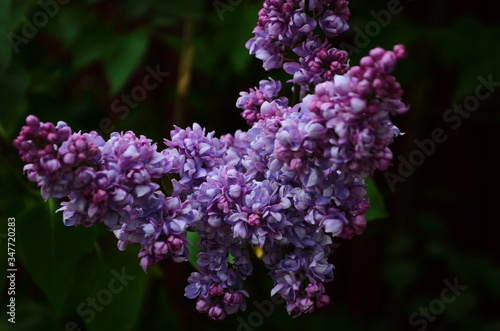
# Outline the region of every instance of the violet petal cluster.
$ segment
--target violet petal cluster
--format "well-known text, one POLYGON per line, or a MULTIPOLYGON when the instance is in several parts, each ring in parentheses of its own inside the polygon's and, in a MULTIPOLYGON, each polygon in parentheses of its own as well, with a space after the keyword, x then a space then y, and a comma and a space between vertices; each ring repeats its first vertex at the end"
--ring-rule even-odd
POLYGON ((364 232, 367 224, 365 214, 370 205, 364 180, 376 170, 386 170, 393 157, 389 145, 400 132, 390 117, 407 112, 408 108, 401 99, 403 89, 392 74, 398 61, 406 57, 405 47, 397 44, 391 52, 377 47, 361 60, 359 66, 348 67, 347 52, 332 47, 329 39, 347 30, 350 13, 345 0, 265 0, 253 36, 245 46, 261 61, 265 70, 280 68, 292 76, 294 97, 292 101, 281 95, 282 83, 269 78, 247 92, 241 92, 236 105, 251 128, 218 138, 196 123, 185 129, 175 126, 160 152, 152 141, 131 131, 111 134, 107 142, 95 132, 75 133, 64 123, 43 123, 31 114, 14 143, 26 165, 24 170, 29 180, 38 183, 43 199, 60 198, 65 225, 91 226, 102 222, 118 239, 118 249, 123 250, 130 244, 140 245, 140 265, 144 270, 167 257, 181 263, 189 258, 187 231, 195 232, 199 235, 197 262, 198 269, 189 276, 185 296, 196 300, 196 309, 217 321, 244 309, 249 295, 244 288, 245 281, 252 273, 254 255, 263 261, 274 284, 269 294, 285 298, 287 311, 295 317, 321 307, 331 302, 323 284, 332 281, 334 266, 328 261, 335 238, 349 239, 364 232))
POLYGON ((281 106, 287 107, 289 101, 284 96, 276 100, 277 96, 281 89, 281 82, 268 78, 271 80, 261 80, 258 87, 252 88, 247 92, 240 92, 240 96, 237 101, 236 106, 244 111, 241 114, 246 121, 250 125, 263 118, 260 109, 263 103, 275 101, 281 106))
POLYGON ((254 31, 254 36, 245 44, 251 54, 262 60, 264 69, 269 70, 283 67, 285 71, 293 76, 292 82, 300 86, 302 91, 309 91, 309 85, 331 80, 335 74, 345 74, 347 70, 347 52, 335 48, 326 40, 321 40, 320 35, 325 35, 329 38, 335 37, 344 32, 349 28, 347 21, 350 15, 347 1, 343 0, 327 1, 309 1, 309 8, 305 8, 306 1, 295 0, 287 1, 266 0, 259 14, 258 22, 254 31))
POLYGON ((18 148, 21 157, 27 164, 24 168, 29 180, 37 182, 44 198, 64 198, 58 211, 62 211, 65 225, 70 226, 82 225, 89 226, 102 223, 119 238, 118 248, 122 250, 129 244, 140 244, 142 248, 139 255, 144 270, 148 266, 166 257, 171 257, 175 260, 186 260, 188 256, 186 233, 190 205, 174 198, 166 198, 155 179, 160 179, 165 173, 178 172, 184 164, 184 158, 175 150, 156 151, 157 146, 144 136, 138 137, 131 131, 121 134, 113 133, 107 142, 95 132, 87 133, 73 133, 64 122, 59 122, 56 127, 51 123, 43 123, 31 114, 13 144, 18 148))

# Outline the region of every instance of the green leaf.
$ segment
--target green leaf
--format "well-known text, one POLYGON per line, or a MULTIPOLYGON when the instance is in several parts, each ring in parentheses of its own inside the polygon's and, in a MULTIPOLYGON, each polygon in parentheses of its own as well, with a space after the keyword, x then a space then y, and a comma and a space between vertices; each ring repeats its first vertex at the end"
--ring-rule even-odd
POLYGON ((195 34, 193 40, 196 51, 193 66, 200 70, 208 75, 215 76, 219 79, 223 79, 228 74, 221 74, 221 70, 233 73, 243 73, 249 63, 253 58, 245 47, 246 41, 252 37, 251 31, 255 27, 256 19, 259 8, 258 4, 251 4, 241 3, 240 5, 230 6, 232 10, 225 11, 221 18, 218 14, 209 17, 208 22, 214 33, 210 35, 195 34), (226 66, 228 62, 231 66, 226 66))
POLYGON ((225 19, 221 25, 221 33, 225 32, 229 34, 229 39, 221 39, 226 44, 227 50, 227 54, 229 54, 231 63, 235 71, 240 72, 244 71, 252 57, 249 53, 249 50, 245 47, 245 43, 253 36, 251 32, 255 26, 259 6, 242 4, 237 6, 233 12, 226 12, 225 19), (239 29, 233 29, 236 25, 239 29))
POLYGON ((414 241, 414 237, 407 233, 403 233, 395 237, 393 241, 388 245, 388 255, 393 258, 403 258, 409 254, 415 243, 414 241))
POLYGON ((0 330, 6 331, 29 330, 50 330, 57 331, 62 329, 58 324, 53 313, 48 306, 32 300, 28 300, 22 297, 16 297, 16 311, 15 324, 7 321, 10 316, 2 312, 2 318, 0 321, 0 330))
POLYGON ((96 228, 68 227, 63 225, 61 214, 55 214, 56 200, 51 199, 44 203, 29 203, 16 220, 17 230, 17 241, 19 255, 23 264, 32 278, 41 288, 45 293, 59 316, 62 312, 67 298, 74 281, 75 269, 79 258, 91 250, 97 235, 96 228))
POLYGON ((377 187, 374 181, 370 178, 366 178, 365 183, 367 186, 367 196, 370 200, 370 208, 365 215, 367 220, 372 220, 384 218, 388 217, 389 215, 385 205, 383 197, 377 187))
POLYGON ((408 260, 402 260, 398 261, 390 262, 385 268, 385 278, 387 282, 392 289, 396 297, 401 297, 410 286, 416 279, 420 271, 420 267, 416 262, 408 260))
POLYGON ((73 67, 78 70, 87 65, 95 61, 100 60, 103 56, 105 45, 109 44, 114 38, 112 32, 98 21, 88 25, 84 28, 75 44, 73 67))
MULTIPOLYGON (((478 302, 478 297, 472 288, 467 288, 454 297, 452 302, 447 305, 444 313, 448 319, 452 321, 459 322, 463 320, 465 316, 470 316, 471 312, 478 302)), ((453 281, 450 282, 453 283, 453 281)))
POLYGON ((474 285, 474 288, 479 289, 483 289, 486 297, 489 297, 493 300, 498 300, 500 297, 500 287, 498 281, 500 274, 500 267, 496 266, 493 260, 489 257, 470 254, 460 254, 454 253, 446 261, 453 272, 458 276, 460 280, 468 285, 474 285))
POLYGON ((14 69, 11 67, 7 72, 0 76, 0 100, 2 100, 2 111, 0 111, 0 133, 7 137, 14 135, 14 130, 20 130, 16 126, 25 114, 26 102, 26 98, 24 98, 25 93, 30 83, 30 78, 28 73, 21 69, 14 69))
POLYGON ((10 14, 11 0, 0 0, 0 26, 3 27, 8 27, 8 25, 10 14))
POLYGON ((0 61, 0 74, 4 72, 8 68, 11 58, 12 49, 9 38, 7 37, 9 32, 8 29, 8 22, 10 14, 10 10, 11 2, 10 0, 0 0, 0 61))
POLYGON ((496 26, 486 26, 483 22, 472 16, 463 15, 458 17, 451 27, 437 29, 429 34, 429 38, 435 45, 442 59, 443 64, 449 66, 455 71, 457 76, 455 94, 452 99, 458 100, 468 95, 475 93, 475 89, 479 84, 477 77, 481 75, 485 76, 492 74, 494 78, 500 76, 500 70, 498 66, 498 57, 497 55, 500 51, 500 44, 491 42, 500 32, 500 27, 496 26), (474 65, 471 65, 470 59, 474 59, 474 65))
POLYGON ((146 15, 148 10, 149 10, 151 5, 148 1, 144 1, 128 0, 126 1, 122 1, 123 12, 128 20, 134 19, 141 16, 142 15, 146 15))
POLYGON ((193 245, 188 245, 188 247, 190 254, 189 263, 196 269, 198 269, 197 263, 197 256, 200 250, 199 245, 198 247, 198 242, 200 238, 198 234, 195 232, 188 231, 187 234, 187 240, 191 242, 192 244, 193 245))
POLYGON ((148 33, 144 30, 139 30, 129 35, 120 35, 107 46, 104 56, 104 68, 111 87, 111 94, 114 94, 121 90, 142 59, 148 45, 148 33))
POLYGON ((148 280, 147 274, 140 268, 137 253, 138 247, 129 246, 125 252, 121 252, 112 247, 101 253, 99 248, 92 256, 87 256, 78 266, 75 287, 71 297, 69 308, 74 317, 72 321, 80 326, 85 325, 88 330, 96 331, 105 330, 125 330, 140 329, 135 326, 139 320, 145 297, 148 280))
POLYGON ((155 299, 157 300, 155 312, 156 318, 152 321, 152 325, 151 330, 158 330, 165 329, 167 325, 169 329, 173 330, 177 330, 181 329, 181 325, 179 319, 176 314, 172 309, 172 305, 169 300, 169 295, 165 287, 166 286, 161 286, 155 294, 155 299))
POLYGON ((9 30, 13 32, 16 30, 20 29, 26 24, 26 20, 32 20, 32 14, 30 15, 31 11, 33 13, 35 8, 40 8, 38 4, 39 0, 24 0, 22 1, 11 1, 11 8, 9 20, 9 30))
POLYGON ((489 324, 482 330, 485 331, 495 331, 500 330, 500 320, 496 319, 498 320, 491 320, 487 322, 489 324))
POLYGON ((60 10, 60 12, 49 23, 46 29, 50 31, 54 35, 59 38, 67 49, 74 40, 78 34, 81 28, 83 19, 81 12, 73 8, 65 7, 64 10, 60 10))
MULTIPOLYGON (((0 257, 1 261, 8 261, 8 225, 7 221, 9 217, 13 217, 13 215, 6 215, 2 213, 1 217, 0 226, 0 257)), ((5 267, 0 270, 0 288, 4 289, 4 285, 7 279, 6 280, 7 272, 5 267)), ((1 265, 6 265, 5 263, 1 265)))

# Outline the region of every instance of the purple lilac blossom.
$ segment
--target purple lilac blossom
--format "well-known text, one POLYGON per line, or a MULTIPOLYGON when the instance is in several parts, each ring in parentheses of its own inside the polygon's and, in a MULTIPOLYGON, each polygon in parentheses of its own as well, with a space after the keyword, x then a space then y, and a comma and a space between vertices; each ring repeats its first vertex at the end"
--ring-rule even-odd
POLYGON ((118 249, 123 250, 130 244, 140 244, 140 265, 144 270, 167 257, 181 263, 189 258, 187 230, 199 234, 197 268, 188 279, 184 296, 196 300, 196 309, 218 321, 245 308, 248 295, 243 283, 253 270, 252 250, 264 251, 262 260, 275 284, 269 294, 284 297, 287 311, 295 317, 330 303, 324 284, 333 280, 334 266, 327 261, 335 238, 351 238, 364 232, 367 223, 364 215, 369 206, 364 178, 388 167, 393 157, 388 145, 402 132, 392 124, 390 116, 404 113, 409 109, 401 100, 402 90, 392 73, 398 61, 407 57, 403 45, 396 45, 392 52, 376 47, 354 67, 348 68, 347 53, 332 46, 328 38, 336 37, 347 29, 350 14, 347 0, 311 0, 307 9, 303 0, 265 0, 253 36, 245 46, 262 61, 264 69, 283 68, 300 88, 299 99, 291 104, 286 97, 280 97, 281 82, 272 79, 259 81, 259 86, 240 93, 236 105, 251 128, 217 138, 196 123, 185 129, 174 126, 162 152, 145 136, 137 137, 133 132, 115 133, 106 141, 96 133, 74 133, 64 122, 42 123, 33 115, 29 116, 14 144, 26 165, 24 170, 29 180, 37 183, 44 199, 53 198, 64 199, 61 203, 64 223, 69 226, 103 224, 118 237, 118 249), (167 174, 171 181, 172 193, 160 185, 167 174))
POLYGON ((164 139, 164 141, 168 148, 167 150, 174 150, 182 159, 182 166, 170 172, 179 174, 180 180, 172 180, 174 187, 174 195, 176 195, 184 197, 192 192, 193 188, 201 184, 204 180, 207 174, 213 167, 223 164, 223 157, 226 151, 226 147, 223 141, 214 137, 215 132, 205 133, 205 129, 196 123, 194 123, 192 128, 182 129, 176 126, 171 132, 171 140, 164 139))
POLYGON ((144 136, 138 137, 131 131, 121 134, 113 133, 107 142, 95 132, 87 133, 73 133, 64 122, 59 122, 56 127, 51 123, 41 123, 35 116, 30 115, 14 144, 19 150, 20 156, 28 164, 24 167, 29 179, 39 184, 43 198, 66 198, 58 211, 62 211, 65 225, 70 226, 80 225, 91 226, 101 221, 118 237, 118 248, 124 250, 127 244, 141 244, 141 264, 144 268, 170 255, 175 260, 187 260, 186 236, 187 220, 185 215, 189 215, 189 205, 172 210, 173 206, 180 206, 180 202, 175 205, 159 191, 159 185, 152 180, 158 178, 169 172, 179 172, 185 159, 175 150, 156 151, 157 146, 144 136))
MULTIPOLYGON (((304 98, 301 106, 316 114, 310 118, 327 130, 328 143, 319 152, 328 157, 332 162, 335 169, 352 173, 356 177, 364 178, 371 175, 375 169, 386 170, 392 159, 392 154, 388 146, 400 130, 395 130, 389 116, 404 113, 409 109, 401 100, 402 91, 400 85, 390 73, 394 70, 396 63, 405 57, 406 53, 402 45, 396 45, 393 51, 386 51, 381 48, 376 48, 370 51, 370 55, 362 59, 359 66, 352 67, 345 76, 336 75, 333 80, 316 85, 315 93, 304 98)), ((311 137, 313 141, 317 133, 303 132, 305 137, 311 137)))
MULTIPOLYGON (((304 8, 306 2, 301 0, 283 1, 266 0, 259 14, 257 26, 254 30, 254 37, 249 40, 246 45, 252 55, 263 61, 263 68, 267 70, 283 67, 285 71, 293 76, 292 82, 300 86, 303 91, 309 91, 309 84, 316 84, 332 79, 335 74, 344 74, 347 70, 347 52, 332 47, 327 41, 321 41, 317 33, 318 27, 329 38, 336 37, 349 28, 347 21, 350 15, 347 1, 343 0, 337 1, 309 1, 309 8, 304 8), (307 51, 300 51, 301 47, 306 47, 307 51)), ((244 114, 246 119, 250 118, 249 125, 256 119, 249 114, 244 114)))
POLYGON ((236 103, 237 108, 243 109, 242 116, 247 122, 250 125, 263 118, 263 114, 261 114, 261 106, 266 102, 272 102, 273 100, 281 106, 285 107, 288 105, 288 101, 285 97, 277 98, 278 94, 281 89, 281 82, 275 80, 271 78, 268 80, 261 80, 259 83, 259 87, 252 88, 247 92, 240 92, 240 96, 236 103))

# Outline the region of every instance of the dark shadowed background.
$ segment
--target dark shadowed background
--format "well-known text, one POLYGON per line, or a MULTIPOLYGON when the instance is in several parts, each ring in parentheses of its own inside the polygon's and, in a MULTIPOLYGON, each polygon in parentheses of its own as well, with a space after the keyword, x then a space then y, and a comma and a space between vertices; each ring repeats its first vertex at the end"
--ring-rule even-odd
POLYGON ((121 253, 116 248, 116 239, 102 227, 86 228, 65 228, 55 201, 43 202, 36 187, 23 176, 22 165, 12 144, 28 114, 36 114, 43 122, 64 120, 76 131, 100 130, 107 137, 111 131, 133 130, 161 143, 175 124, 182 127, 196 122, 219 135, 247 127, 235 106, 238 94, 268 77, 287 79, 277 71, 265 72, 244 46, 254 28, 262 1, 246 0, 197 1, 151 0, 40 0, 0 0, 0 143, 1 152, 0 225, 0 330, 222 330, 500 330, 500 267, 499 222, 495 211, 499 205, 499 148, 496 142, 500 120, 500 53, 499 3, 403 0, 351 0, 351 29, 336 41, 351 52, 351 66, 375 46, 389 48, 398 43, 405 44, 411 56, 399 65, 395 74, 406 92, 403 98, 412 110, 394 121, 406 133, 393 144, 394 163, 387 173, 378 173, 374 179, 385 200, 388 216, 371 221, 364 235, 341 242, 331 258, 336 267, 334 281, 326 286, 333 303, 295 320, 288 316, 283 305, 276 305, 268 299, 272 284, 263 266, 256 261, 254 274, 245 285, 251 296, 246 311, 219 323, 197 313, 194 301, 182 296, 193 266, 164 261, 143 273, 134 246, 121 253), (6 277, 8 218, 16 219, 16 325, 8 322, 9 281, 6 277))

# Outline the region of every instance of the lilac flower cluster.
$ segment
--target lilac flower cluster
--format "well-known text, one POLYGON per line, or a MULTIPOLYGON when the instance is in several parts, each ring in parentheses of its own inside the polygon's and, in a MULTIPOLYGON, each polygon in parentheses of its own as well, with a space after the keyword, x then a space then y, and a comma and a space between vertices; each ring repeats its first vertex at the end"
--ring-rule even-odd
POLYGON ((71 180, 64 168, 59 177, 58 172, 63 166, 57 155, 55 148, 59 148, 72 134, 71 128, 61 121, 55 126, 51 123, 41 123, 35 116, 31 115, 26 118, 26 125, 22 128, 20 134, 14 141, 14 145, 19 151, 20 158, 26 163, 24 170, 29 180, 36 183, 40 186, 42 196, 45 200, 52 196, 60 198, 67 195, 71 180))
POLYGON ((281 82, 268 78, 271 80, 261 80, 258 88, 252 88, 247 92, 241 92, 236 104, 237 108, 243 109, 242 116, 247 122, 250 125, 263 118, 260 109, 264 102, 270 102, 274 101, 285 108, 288 104, 288 99, 283 97, 276 99, 278 94, 281 89, 281 82))
POLYGON ((343 0, 325 1, 327 0, 305 1, 295 0, 291 1, 277 0, 266 0, 259 14, 257 27, 253 31, 255 36, 248 41, 246 45, 250 52, 263 62, 263 67, 267 70, 283 67, 286 72, 293 75, 292 81, 304 91, 309 91, 309 85, 331 80, 335 74, 345 74, 347 70, 347 52, 332 47, 327 40, 321 38, 320 33, 329 38, 336 37, 349 28, 347 21, 350 15, 347 1, 343 0), (304 7, 308 4, 308 8, 304 7))
POLYGON ((336 75, 333 80, 316 85, 315 93, 305 97, 301 105, 302 109, 299 120, 287 119, 277 133, 276 158, 271 168, 275 168, 283 163, 293 170, 301 170, 308 160, 314 159, 318 167, 335 169, 350 173, 357 177, 364 178, 371 175, 374 169, 386 170, 392 159, 392 154, 388 146, 399 131, 395 130, 388 116, 405 113, 409 109, 400 99, 402 91, 394 76, 390 75, 398 61, 405 57, 406 53, 402 45, 396 45, 393 51, 386 51, 381 48, 376 48, 371 51, 369 56, 363 58, 359 66, 352 67, 346 75, 336 75))
POLYGON ((178 262, 188 260, 187 231, 198 234, 197 270, 189 277, 185 295, 196 300, 196 309, 217 321, 246 308, 245 279, 252 274, 254 250, 263 252, 262 260, 275 284, 269 293, 285 298, 287 311, 295 317, 330 303, 324 284, 332 280, 334 266, 328 261, 335 238, 349 239, 364 232, 367 224, 364 214, 370 207, 364 179, 375 171, 387 169, 393 157, 388 145, 401 132, 391 123, 391 116, 404 113, 409 109, 401 100, 402 90, 392 73, 398 61, 407 57, 403 45, 396 45, 391 52, 376 47, 356 66, 348 68, 346 52, 332 47, 328 39, 345 31, 350 13, 345 0, 265 0, 253 37, 247 44, 251 54, 262 60, 265 70, 281 67, 294 78, 294 101, 281 95, 281 82, 272 79, 260 81, 259 86, 241 93, 236 105, 251 128, 217 138, 197 124, 185 129, 174 127, 161 152, 146 136, 137 137, 133 132, 115 133, 106 141, 96 133, 73 133, 65 123, 41 123, 35 116, 29 116, 14 144, 19 150, 29 180, 37 182, 45 199, 53 197, 63 200, 61 209, 65 224, 90 226, 103 222, 118 239, 118 248, 123 251, 128 244, 140 244, 140 265, 146 270, 150 265, 169 257, 178 262))
POLYGON ((40 186, 43 198, 64 198, 58 211, 62 211, 65 225, 70 226, 83 225, 88 227, 102 221, 117 236, 119 249, 124 250, 127 244, 141 244, 141 264, 144 268, 168 256, 178 260, 187 260, 186 237, 187 220, 185 216, 189 214, 189 203, 183 203, 177 198, 166 198, 153 179, 160 178, 166 173, 178 171, 185 161, 175 150, 169 151, 157 152, 155 144, 143 136, 139 138, 132 132, 113 133, 107 142, 95 132, 87 133, 73 133, 64 122, 59 122, 56 127, 51 123, 43 123, 31 114, 13 144, 19 149, 21 159, 27 163, 24 168, 29 180, 36 182, 40 186))
POLYGON ((226 245, 211 249, 209 243, 206 239, 201 239, 200 243, 204 249, 198 255, 198 262, 199 272, 193 272, 188 279, 189 284, 186 288, 186 297, 193 299, 197 298, 196 308, 201 313, 206 313, 215 320, 222 320, 229 314, 246 309, 246 302, 244 298, 249 296, 246 290, 242 290, 243 282, 252 271, 252 267, 247 251, 240 246, 236 245, 226 245), (230 261, 229 256, 234 260, 230 261))
POLYGON ((165 139, 165 143, 169 148, 167 153, 174 153, 179 156, 178 161, 181 165, 178 170, 175 168, 170 172, 179 174, 180 180, 173 180, 174 191, 178 195, 185 196, 194 190, 192 189, 203 182, 207 174, 214 166, 223 164, 222 157, 226 150, 225 144, 219 139, 214 137, 214 131, 206 135, 204 129, 195 122, 191 128, 182 129, 178 127, 171 131, 171 140, 165 139))

